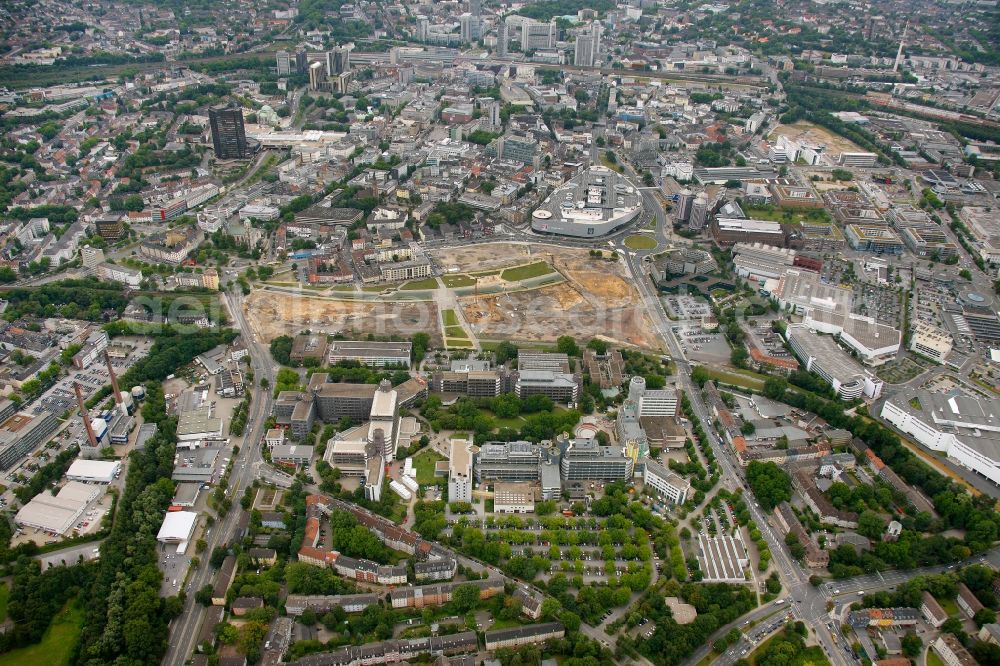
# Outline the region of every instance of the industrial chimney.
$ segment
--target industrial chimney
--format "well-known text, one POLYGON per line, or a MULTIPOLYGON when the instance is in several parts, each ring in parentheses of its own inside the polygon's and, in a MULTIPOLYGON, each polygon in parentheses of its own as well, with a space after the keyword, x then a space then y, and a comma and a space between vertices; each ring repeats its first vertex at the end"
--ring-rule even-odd
POLYGON ((111 382, 116 404, 121 408, 123 401, 122 397, 117 380, 108 351, 105 349, 103 353, 105 359, 111 382))
POLYGON ((78 382, 74 382, 74 388, 78 403, 81 416, 83 419, 87 433, 89 445, 97 450, 98 444, 97 439, 93 429, 89 413, 85 405, 80 386, 78 382))
POLYGON ((131 414, 134 407, 134 402, 131 393, 122 394, 120 390, 110 357, 106 348, 103 353, 111 382, 116 404, 122 414, 131 414))

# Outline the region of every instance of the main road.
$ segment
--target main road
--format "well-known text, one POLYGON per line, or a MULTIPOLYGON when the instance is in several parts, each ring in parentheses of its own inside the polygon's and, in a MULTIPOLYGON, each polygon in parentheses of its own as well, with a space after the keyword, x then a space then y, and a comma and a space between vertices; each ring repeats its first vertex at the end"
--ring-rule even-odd
MULTIPOLYGON (((801 569, 791 558, 782 539, 771 529, 768 518, 758 505, 750 489, 743 484, 741 467, 736 463, 732 450, 724 446, 716 433, 709 428, 712 421, 699 389, 690 379, 691 369, 675 336, 661 304, 655 287, 649 279, 644 268, 645 259, 658 249, 632 252, 622 247, 623 256, 648 313, 654 329, 665 344, 676 365, 679 384, 687 395, 694 413, 709 431, 710 444, 721 471, 722 485, 731 491, 743 490, 751 516, 767 543, 772 555, 772 561, 785 589, 790 595, 793 613, 812 627, 817 639, 834 666, 843 666, 849 663, 838 649, 825 622, 828 617, 826 606, 827 600, 820 591, 809 583, 809 574, 801 569)), ((656 217, 656 237, 662 244, 666 237, 669 221, 660 203, 650 190, 642 189, 643 203, 656 217)), ((709 654, 710 641, 689 658, 688 663, 696 663, 709 654)))
POLYGON ((215 584, 215 571, 210 567, 208 554, 216 547, 229 545, 234 540, 241 517, 245 514, 239 500, 245 488, 252 483, 255 465, 260 459, 260 448, 257 444, 264 422, 272 407, 272 390, 275 385, 276 367, 271 360, 267 348, 255 339, 242 311, 243 299, 239 287, 223 296, 232 317, 235 328, 240 331, 249 352, 256 385, 263 379, 268 379, 268 388, 254 391, 250 409, 251 416, 238 455, 234 455, 227 493, 233 504, 229 512, 215 523, 210 534, 205 537, 207 548, 197 568, 190 572, 188 590, 182 614, 171 623, 171 640, 163 663, 169 666, 182 666, 192 653, 204 613, 203 607, 195 602, 193 593, 205 585, 215 584))

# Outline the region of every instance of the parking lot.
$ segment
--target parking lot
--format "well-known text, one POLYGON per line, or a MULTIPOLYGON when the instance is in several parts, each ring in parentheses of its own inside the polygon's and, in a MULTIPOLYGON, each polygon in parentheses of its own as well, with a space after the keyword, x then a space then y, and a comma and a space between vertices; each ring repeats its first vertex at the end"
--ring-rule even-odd
POLYGON ((668 295, 661 298, 669 314, 673 317, 684 319, 696 319, 712 315, 712 310, 710 304, 705 300, 688 295, 668 295))
POLYGON ((900 384, 908 382, 917 377, 931 367, 930 363, 918 358, 906 357, 902 357, 893 360, 878 368, 876 375, 880 378, 891 384, 900 384))
POLYGON ((680 345, 685 351, 687 358, 692 361, 715 364, 728 364, 731 353, 730 347, 721 334, 703 330, 701 326, 676 326, 674 332, 680 345))
POLYGON ((854 313, 874 318, 877 322, 894 327, 900 327, 901 295, 895 288, 867 284, 856 286, 852 299, 852 309, 854 313))

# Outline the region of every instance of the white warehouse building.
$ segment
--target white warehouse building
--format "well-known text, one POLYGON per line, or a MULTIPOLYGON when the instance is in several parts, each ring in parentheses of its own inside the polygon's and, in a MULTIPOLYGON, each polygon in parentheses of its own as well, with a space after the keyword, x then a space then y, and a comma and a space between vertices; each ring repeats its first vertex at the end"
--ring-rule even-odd
POLYGON ((66 473, 66 478, 71 481, 77 481, 87 483, 100 483, 109 484, 119 472, 121 465, 120 461, 109 461, 87 460, 78 459, 73 462, 66 473))
POLYGON ((886 400, 880 413, 883 419, 931 450, 944 453, 954 462, 983 476, 1000 486, 1000 400, 982 400, 958 394, 953 395, 932 393, 923 389, 900 397, 886 400))

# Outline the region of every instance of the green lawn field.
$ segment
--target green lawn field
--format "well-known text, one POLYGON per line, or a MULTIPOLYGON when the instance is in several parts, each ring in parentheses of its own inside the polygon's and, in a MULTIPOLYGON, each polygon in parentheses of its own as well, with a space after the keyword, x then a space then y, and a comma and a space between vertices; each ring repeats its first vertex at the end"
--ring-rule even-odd
POLYGON ((554 270, 548 263, 541 261, 522 266, 506 269, 501 274, 501 279, 513 282, 538 277, 552 273, 554 270))
POLYGON ((57 614, 39 643, 14 650, 0 656, 0 666, 29 666, 43 663, 47 666, 61 666, 68 665, 73 651, 80 637, 84 620, 84 610, 71 602, 57 614))

